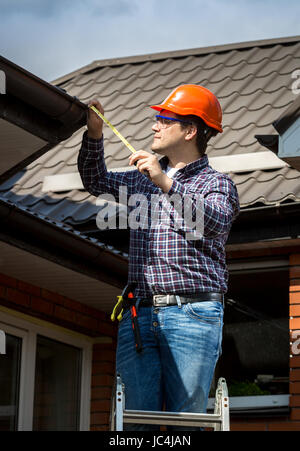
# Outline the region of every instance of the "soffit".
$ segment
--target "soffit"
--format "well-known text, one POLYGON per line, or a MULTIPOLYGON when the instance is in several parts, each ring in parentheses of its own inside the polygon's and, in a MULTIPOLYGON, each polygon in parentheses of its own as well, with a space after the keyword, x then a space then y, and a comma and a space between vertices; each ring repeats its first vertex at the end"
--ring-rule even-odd
POLYGON ((120 291, 121 290, 108 284, 69 269, 46 259, 0 241, 0 273, 13 277, 19 280, 27 282, 35 286, 46 289, 52 292, 57 293, 68 298, 93 307, 108 313, 110 313, 120 291))

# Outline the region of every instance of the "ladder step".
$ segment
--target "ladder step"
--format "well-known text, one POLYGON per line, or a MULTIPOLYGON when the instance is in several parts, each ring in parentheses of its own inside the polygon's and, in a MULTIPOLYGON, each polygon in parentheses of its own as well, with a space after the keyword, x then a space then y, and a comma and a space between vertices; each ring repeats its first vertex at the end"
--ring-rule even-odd
POLYGON ((181 412, 177 413, 173 412, 142 411, 129 410, 123 410, 123 423, 150 424, 168 425, 181 426, 199 426, 207 427, 218 424, 222 424, 222 419, 221 415, 213 414, 191 413, 181 412))

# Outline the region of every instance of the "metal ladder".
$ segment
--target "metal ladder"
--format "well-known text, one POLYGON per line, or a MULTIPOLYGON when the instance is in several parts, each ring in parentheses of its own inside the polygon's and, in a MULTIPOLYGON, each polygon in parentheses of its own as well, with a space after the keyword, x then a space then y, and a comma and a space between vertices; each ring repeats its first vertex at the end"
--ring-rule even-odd
POLYGON ((143 424, 170 425, 175 426, 185 426, 204 427, 212 429, 215 431, 230 431, 229 406, 229 400, 226 380, 221 377, 218 381, 215 398, 214 414, 193 413, 181 412, 182 413, 150 411, 125 410, 125 387, 121 380, 121 376, 117 374, 116 378, 111 408, 110 423, 110 431, 123 431, 123 427, 125 423, 143 424))

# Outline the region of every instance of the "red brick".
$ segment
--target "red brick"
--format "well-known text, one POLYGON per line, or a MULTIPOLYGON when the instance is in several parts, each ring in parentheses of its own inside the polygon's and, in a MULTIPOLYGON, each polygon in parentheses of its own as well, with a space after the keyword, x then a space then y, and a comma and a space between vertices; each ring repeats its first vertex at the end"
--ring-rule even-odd
POLYGON ((300 421, 300 408, 292 408, 291 411, 291 420, 298 421, 300 421))
POLYGON ((92 367, 92 374, 105 374, 114 375, 115 373, 115 365, 111 362, 101 362, 99 363, 94 363, 92 367))
POLYGON ((111 316, 105 313, 90 306, 85 306, 85 313, 96 318, 102 321, 104 321, 111 322, 110 317, 111 316))
POLYGON ((97 329, 97 320, 88 316, 80 314, 81 313, 76 313, 75 317, 76 319, 76 324, 77 324, 90 330, 91 331, 96 331, 97 329))
POLYGON ((300 279, 291 279, 290 282, 290 292, 299 291, 300 291, 300 279))
POLYGON ((97 400, 91 401, 91 412, 95 413, 96 412, 110 412, 111 405, 111 401, 107 399, 108 400, 97 400))
POLYGON ((111 322, 112 323, 107 323, 102 321, 98 321, 98 325, 97 329, 99 333, 100 334, 106 336, 112 337, 113 338, 117 336, 117 325, 115 325, 111 322))
POLYGON ((93 361, 96 362, 114 362, 115 360, 115 350, 105 350, 105 349, 101 351, 101 349, 95 352, 94 350, 93 355, 93 361))
POLYGON ((292 369, 290 372, 290 381, 300 381, 300 369, 292 369))
POLYGON ((231 422, 230 426, 230 430, 233 431, 265 431, 267 430, 267 426, 265 422, 261 421, 263 422, 231 422))
POLYGON ((290 305, 290 316, 295 317, 296 317, 300 316, 300 303, 298 304, 296 304, 290 305))
POLYGON ((19 290, 24 292, 30 294, 37 296, 40 296, 41 292, 41 290, 40 288, 23 281, 18 281, 17 284, 17 286, 19 290))
POLYGON ((108 425, 99 426, 95 425, 93 425, 92 427, 91 425, 90 431, 108 431, 108 425))
POLYGON ((290 292, 289 301, 290 299, 290 304, 300 304, 300 292, 296 292, 297 291, 293 292, 290 292))
POLYGON ((56 303, 57 297, 57 295, 56 294, 45 289, 41 289, 41 297, 42 297, 47 300, 56 303))
POLYGON ((109 316, 105 314, 105 313, 86 305, 68 298, 57 293, 52 292, 48 290, 42 289, 41 292, 41 296, 45 299, 63 307, 68 310, 80 313, 86 316, 84 317, 78 316, 78 322, 83 326, 88 323, 89 320, 88 317, 92 318, 93 325, 87 325, 87 327, 91 327, 92 329, 97 330, 98 328, 98 324, 96 320, 98 319, 102 321, 106 320, 110 321, 109 316))
POLYGON ((13 278, 3 274, 0 274, 0 284, 2 284, 9 287, 15 288, 17 285, 17 280, 13 278))
POLYGON ((91 392, 91 399, 95 400, 98 399, 110 399, 112 394, 112 387, 92 387, 91 392))
POLYGON ((300 329, 300 317, 295 317, 297 318, 290 318, 289 323, 289 327, 291 330, 295 330, 300 329))
POLYGON ((30 296, 27 294, 23 293, 18 290, 11 288, 7 288, 6 293, 6 299, 11 302, 20 305, 25 306, 29 306, 30 300, 30 296))
POLYGON ((300 266, 294 266, 290 267, 290 279, 293 279, 300 278, 300 266))
POLYGON ((300 382, 290 382, 290 387, 289 391, 292 395, 294 393, 296 394, 300 394, 300 382))
POLYGON ((1 285, 0 286, 0 298, 6 298, 6 287, 1 285))
POLYGON ((95 343, 93 346, 93 351, 95 354, 95 356, 98 352, 102 353, 105 349, 105 351, 115 351, 116 347, 116 343, 113 341, 105 343, 95 343))
POLYGON ((290 398, 289 405, 292 407, 300 407, 300 395, 291 395, 290 398))
POLYGON ((86 313, 86 310, 85 305, 73 300, 68 298, 61 295, 57 295, 57 300, 56 302, 71 310, 78 311, 76 312, 82 313, 86 313))
POLYGON ((91 426, 97 425, 101 425, 108 424, 109 420, 109 414, 108 412, 106 413, 92 413, 90 417, 90 420, 91 426))
POLYGON ((297 356, 292 356, 290 359, 290 368, 299 368, 300 366, 300 355, 295 355, 297 356))
POLYGON ((276 422, 269 424, 268 430, 271 431, 300 431, 300 422, 276 422))
POLYGON ((88 305, 82 304, 76 301, 72 301, 74 305, 73 304, 73 309, 96 319, 110 323, 111 323, 110 317, 111 316, 106 313, 99 310, 88 305))
POLYGON ((75 301, 70 300, 67 298, 57 293, 49 291, 49 290, 42 289, 41 292, 41 296, 45 299, 54 303, 68 308, 72 310, 74 310, 75 301), (71 306, 69 305, 71 302, 71 306))
POLYGON ((31 308, 35 311, 48 315, 53 315, 53 310, 54 308, 53 303, 46 301, 40 297, 32 296, 31 297, 31 308))
POLYGON ((103 375, 93 375, 92 378, 92 385, 93 387, 98 386, 107 386, 112 387, 114 381, 114 377, 111 375, 105 375, 101 374, 103 375))
POLYGON ((294 255, 290 255, 290 257, 289 262, 291 266, 296 265, 300 265, 300 254, 292 254, 294 255))
POLYGON ((68 321, 75 323, 76 317, 76 316, 75 312, 69 310, 61 306, 55 305, 54 308, 54 316, 58 318, 63 320, 68 321))

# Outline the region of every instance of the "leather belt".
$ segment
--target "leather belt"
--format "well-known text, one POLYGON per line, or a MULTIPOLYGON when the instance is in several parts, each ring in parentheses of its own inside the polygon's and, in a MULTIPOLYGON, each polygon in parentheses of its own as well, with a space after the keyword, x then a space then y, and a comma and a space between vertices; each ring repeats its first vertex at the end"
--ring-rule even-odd
MULTIPOLYGON (((201 293, 190 295, 175 295, 171 294, 167 295, 163 294, 159 295, 155 295, 151 298, 143 298, 140 300, 139 307, 151 307, 149 306, 161 307, 173 305, 191 303, 209 301, 213 301, 224 302, 224 294, 215 292, 201 292, 201 293)), ((123 305, 125 309, 129 307, 135 303, 137 299, 136 298, 129 301, 125 301, 123 305)))

